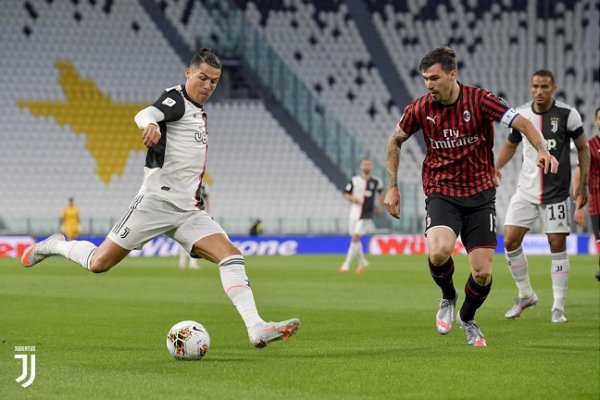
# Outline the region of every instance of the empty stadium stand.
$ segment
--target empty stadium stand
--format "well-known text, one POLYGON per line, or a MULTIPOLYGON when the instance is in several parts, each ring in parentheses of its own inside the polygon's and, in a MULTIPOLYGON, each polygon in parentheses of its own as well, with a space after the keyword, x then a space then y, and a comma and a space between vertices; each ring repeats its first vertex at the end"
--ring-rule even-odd
MULTIPOLYGON (((199 44, 213 46, 231 58, 252 50, 258 59, 276 56, 310 93, 332 126, 338 123, 356 140, 361 152, 384 164, 387 136, 401 116, 403 104, 395 104, 390 86, 371 55, 346 2, 339 0, 312 1, 206 0, 70 1, 21 0, 4 3, 0 23, 2 42, 0 112, 1 121, 0 167, 4 173, 0 210, 6 232, 48 233, 58 228, 58 216, 68 197, 74 196, 82 211, 84 231, 106 232, 140 187, 145 151, 135 139, 138 131, 132 120, 135 110, 153 101, 164 87, 183 82, 182 48, 192 51, 199 44), (264 45, 241 49, 230 29, 241 35, 250 24, 264 45), (225 32, 221 18, 235 8, 243 17, 225 32), (163 28, 161 21, 169 24, 177 34, 175 40, 163 28), (158 12, 150 16, 148 6, 154 6, 158 12)), ((588 134, 594 131, 591 115, 600 102, 599 4, 594 0, 545 0, 488 2, 469 0, 410 0, 406 2, 363 0, 369 11, 369 17, 411 99, 425 93, 417 66, 422 56, 433 47, 449 43, 459 54, 460 80, 493 90, 515 106, 529 100, 528 83, 531 72, 542 67, 553 70, 557 78, 557 98, 579 108, 588 134)), ((211 193, 214 216, 231 232, 245 232, 251 217, 262 217, 266 229, 282 232, 345 232, 347 207, 340 192, 272 115, 263 100, 235 100, 223 98, 208 105, 211 143, 208 171, 214 181, 211 193)), ((390 226, 394 229, 420 230, 423 218, 423 195, 419 187, 423 149, 412 139, 403 148, 401 181, 411 186, 404 196, 408 202, 410 224, 390 226)), ((508 165, 498 196, 498 223, 502 224, 509 196, 513 193, 520 164, 517 160, 508 165)), ((505 140, 506 132, 497 130, 496 152, 505 140)), ((319 143, 329 150, 336 142, 319 143)))

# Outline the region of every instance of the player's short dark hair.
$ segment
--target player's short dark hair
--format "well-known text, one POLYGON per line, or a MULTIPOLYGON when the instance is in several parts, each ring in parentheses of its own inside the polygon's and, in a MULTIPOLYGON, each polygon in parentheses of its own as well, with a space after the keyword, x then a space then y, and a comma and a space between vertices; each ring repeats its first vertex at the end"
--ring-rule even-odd
POLYGON ((443 71, 448 72, 452 71, 457 69, 457 59, 454 50, 447 46, 443 46, 434 49, 427 53, 422 59, 419 65, 419 70, 423 71, 429 68, 435 64, 440 64, 443 71))
POLYGON ((203 63, 207 64, 215 68, 220 69, 222 68, 222 64, 220 59, 217 55, 212 49, 208 48, 203 48, 193 56, 189 66, 198 66, 203 63))
POLYGON ((544 69, 540 69, 533 73, 532 78, 535 76, 545 77, 550 78, 552 84, 555 85, 555 79, 554 75, 550 70, 544 69))
POLYGON ((597 116, 600 111, 600 107, 599 107, 597 108, 596 109, 594 115, 595 116, 597 116))

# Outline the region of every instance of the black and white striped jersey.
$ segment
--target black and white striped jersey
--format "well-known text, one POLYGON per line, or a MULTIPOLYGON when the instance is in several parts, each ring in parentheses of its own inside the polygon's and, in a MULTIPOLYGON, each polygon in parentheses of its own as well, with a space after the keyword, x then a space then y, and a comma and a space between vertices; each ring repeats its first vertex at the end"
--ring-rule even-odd
POLYGON ((533 102, 530 101, 517 108, 517 112, 532 122, 542 133, 547 143, 548 150, 559 162, 558 172, 554 174, 550 173, 544 174, 536 165, 537 152, 528 140, 524 140, 521 132, 513 130, 509 133, 508 140, 512 143, 517 143, 523 142, 523 162, 516 189, 523 193, 528 201, 538 204, 550 204, 559 202, 564 200, 569 196, 571 176, 570 145, 571 139, 575 139, 584 133, 581 116, 575 108, 556 100, 551 108, 543 113, 536 113, 533 109, 533 102))
POLYGON ((163 198, 183 210, 204 209, 201 191, 203 176, 206 166, 208 145, 207 116, 203 106, 192 101, 188 96, 183 85, 167 88, 163 93, 153 104, 136 115, 136 121, 140 128, 144 128, 140 117, 145 111, 149 111, 158 116, 162 114, 163 118, 156 118, 161 134, 160 142, 147 150, 144 172, 144 181, 140 189, 140 194, 153 194, 163 198))
POLYGON ((376 207, 375 200, 377 195, 381 196, 383 189, 383 184, 382 180, 376 177, 370 176, 365 179, 362 175, 357 175, 352 177, 346 186, 344 192, 352 195, 361 200, 360 204, 352 203, 350 212, 356 219, 369 219, 373 218, 374 211, 376 207))

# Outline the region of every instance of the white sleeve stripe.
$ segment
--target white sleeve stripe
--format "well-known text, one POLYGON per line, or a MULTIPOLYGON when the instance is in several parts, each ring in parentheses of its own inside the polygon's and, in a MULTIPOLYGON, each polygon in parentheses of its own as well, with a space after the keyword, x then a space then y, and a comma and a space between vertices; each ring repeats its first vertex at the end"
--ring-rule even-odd
POLYGON ((145 108, 138 112, 134 118, 136 123, 140 129, 144 129, 151 123, 158 125, 158 122, 164 120, 165 117, 163 112, 154 106, 152 105, 145 108))

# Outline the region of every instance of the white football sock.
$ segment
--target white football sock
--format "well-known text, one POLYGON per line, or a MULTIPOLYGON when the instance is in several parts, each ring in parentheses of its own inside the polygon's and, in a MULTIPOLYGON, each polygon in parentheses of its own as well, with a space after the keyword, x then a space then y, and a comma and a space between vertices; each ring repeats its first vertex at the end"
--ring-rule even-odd
POLYGON ((254 301, 252 289, 250 288, 248 279, 245 272, 244 258, 240 255, 235 255, 224 258, 219 264, 219 271, 223 288, 225 292, 237 309, 247 328, 249 328, 265 322, 259 315, 254 301))
POLYGON ((356 255, 357 250, 356 249, 356 242, 351 242, 347 251, 346 259, 342 265, 343 269, 347 270, 349 269, 352 262, 352 261, 356 255))
POLYGON ((61 255, 68 259, 77 263, 89 271, 89 265, 92 255, 97 248, 93 243, 86 241, 64 241, 55 241, 51 249, 53 253, 61 255))
POLYGON ((365 268, 368 264, 368 262, 365 257, 363 249, 362 242, 359 240, 360 241, 356 242, 356 248, 357 256, 359 257, 361 265, 365 266, 365 268))
POLYGON ((566 251, 564 252, 556 253, 552 253, 552 258, 551 275, 554 300, 552 309, 558 309, 564 311, 564 305, 568 286, 569 260, 566 251))
POLYGON ((518 291, 519 298, 526 298, 533 295, 533 290, 531 286, 528 271, 528 262, 521 246, 513 251, 505 251, 505 255, 508 262, 508 267, 515 281, 518 291))
POLYGON ((180 269, 184 269, 186 265, 186 259, 188 256, 187 252, 181 247, 180 246, 179 253, 179 263, 178 265, 180 269))

